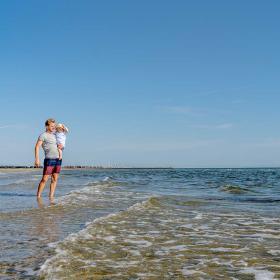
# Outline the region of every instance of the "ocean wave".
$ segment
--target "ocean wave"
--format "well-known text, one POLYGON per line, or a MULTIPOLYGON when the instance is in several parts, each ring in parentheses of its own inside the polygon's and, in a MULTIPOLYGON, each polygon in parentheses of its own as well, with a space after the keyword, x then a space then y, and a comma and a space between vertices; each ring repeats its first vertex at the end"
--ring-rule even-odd
POLYGON ((41 267, 38 274, 46 279, 54 279, 53 275, 60 272, 63 267, 54 265, 58 259, 59 260, 66 263, 69 253, 67 249, 63 245, 69 242, 73 243, 74 242, 81 241, 92 240, 93 236, 90 234, 90 230, 100 222, 105 222, 111 219, 111 218, 121 216, 124 212, 126 213, 132 211, 137 211, 141 209, 157 207, 159 206, 159 198, 154 196, 147 199, 141 202, 136 203, 124 210, 116 213, 111 213, 103 217, 97 218, 90 222, 87 222, 85 228, 76 233, 72 233, 63 240, 59 242, 49 243, 49 247, 55 249, 55 255, 45 261, 45 262, 41 267))
POLYGON ((226 192, 234 194, 241 194, 250 192, 254 192, 253 191, 247 188, 235 185, 225 185, 220 188, 220 191, 226 192))
POLYGON ((62 196, 55 199, 54 203, 57 205, 62 205, 71 204, 82 205, 87 202, 92 202, 93 198, 96 198, 96 195, 101 193, 102 194, 114 187, 121 185, 121 183, 117 181, 113 181, 108 177, 98 181, 89 182, 85 184, 83 188, 73 190, 66 194, 62 196))
MULTIPOLYGON (((125 221, 128 216, 132 217, 137 214, 148 212, 160 213, 162 214, 169 211, 167 204, 171 198, 167 196, 151 196, 143 201, 138 202, 127 208, 118 212, 109 214, 103 217, 97 218, 85 224, 85 228, 76 233, 72 233, 60 242, 50 243, 49 247, 55 249, 55 255, 45 261, 45 262, 41 267, 38 274, 45 279, 60 279, 59 273, 67 266, 68 260, 73 257, 71 251, 69 244, 78 244, 82 242, 90 242, 95 238, 91 231, 96 228, 99 233, 97 227, 106 224, 113 224, 115 219, 120 222, 125 221), (63 264, 58 266, 57 263, 63 264)), ((139 246, 144 248, 152 245, 152 243, 143 239, 137 240, 129 239, 135 233, 133 230, 129 230, 126 234, 131 245, 139 246)), ((116 236, 103 236, 102 239, 108 242, 111 242, 115 240, 116 236)), ((169 249, 175 249, 179 251, 185 248, 187 246, 174 246, 169 249)), ((95 266, 95 262, 88 260, 87 261, 83 260, 86 266, 91 265, 95 266)), ((198 220, 202 218, 201 213, 195 213, 193 218, 198 220)), ((155 235, 159 235, 161 231, 151 230, 148 234, 155 235)), ((138 257, 138 252, 131 250, 131 253, 138 257)), ((148 274, 143 273, 146 277, 148 274)), ((164 219, 160 221, 164 223, 164 219)), ((80 258, 79 261, 83 262, 80 258)))
POLYGON ((106 186, 110 187, 110 186, 127 185, 127 182, 126 182, 115 180, 113 177, 107 176, 102 179, 98 180, 90 181, 84 184, 87 186, 103 185, 106 186))
POLYGON ((33 194, 24 193, 12 192, 0 192, 0 196, 4 196, 11 197, 15 196, 30 197, 34 197, 37 195, 33 194))
POLYGON ((200 273, 205 274, 214 279, 233 279, 245 278, 247 273, 253 273, 258 280, 262 276, 266 279, 273 279, 272 268, 278 260, 272 261, 270 257, 271 253, 276 254, 274 250, 277 239, 266 231, 274 228, 270 220, 266 223, 267 229, 263 228, 263 220, 258 220, 254 214, 226 213, 211 212, 201 209, 193 209, 191 205, 188 212, 179 208, 166 208, 166 202, 169 198, 162 196, 152 196, 145 200, 137 203, 122 211, 95 219, 87 224, 85 229, 70 235, 60 242, 49 244, 55 251, 53 256, 45 261, 39 272, 39 276, 43 279, 76 279, 84 277, 97 277, 101 275, 107 279, 151 279, 163 279, 167 275, 175 279, 182 279, 187 275, 196 276, 200 273), (259 256, 259 249, 265 249, 270 254, 259 256), (261 248, 251 240, 257 241, 262 238, 261 248), (241 228, 240 223, 246 223, 246 228, 241 228), (260 264, 264 265, 263 270, 259 269, 260 264))
MULTIPOLYGON (((48 211, 51 213, 59 208, 62 211, 68 211, 72 207, 78 208, 85 207, 93 207, 93 209, 104 209, 114 207, 118 207, 118 203, 122 204, 126 200, 128 203, 148 197, 143 193, 138 193, 127 190, 125 192, 120 188, 113 188, 122 185, 117 181, 113 181, 108 176, 103 179, 87 183, 80 188, 77 188, 63 195, 56 197, 51 201, 39 208, 35 207, 35 204, 30 208, 21 209, 10 212, 0 212, 0 218, 3 219, 20 217, 26 215, 38 214, 42 211, 48 211)), ((36 193, 30 193, 6 191, 0 191, 0 197, 36 197, 36 193)))
POLYGON ((246 274, 253 274, 255 278, 255 280, 273 280, 275 275, 273 272, 263 269, 262 267, 258 268, 250 267, 248 267, 240 271, 246 274))
MULTIPOLYGON (((5 275, 15 270, 19 277, 27 276, 22 272, 30 266, 37 273, 33 279, 112 279, 116 280, 127 279, 188 279, 212 278, 217 280, 232 279, 249 279, 263 276, 272 279, 272 271, 276 279, 280 277, 278 244, 279 240, 279 215, 278 194, 279 180, 269 174, 265 177, 262 173, 255 175, 254 171, 229 173, 224 171, 207 172, 187 170, 178 172, 183 174, 182 180, 162 172, 154 171, 145 172, 136 170, 122 171, 87 172, 87 176, 80 178, 85 171, 81 170, 72 178, 60 181, 53 205, 45 206, 31 210, 0 216, 3 221, 3 252, 2 259, 9 258, 10 251, 5 249, 11 244, 15 250, 15 262, 10 264, 5 275), (27 237, 22 245, 22 241, 29 233, 39 239, 32 244, 27 237), (22 261, 22 248, 26 249, 27 262, 22 261), (232 183, 233 188, 223 189, 232 183), (6 225, 10 226, 10 231, 6 231, 6 225), (18 230, 18 236, 14 230, 14 225, 18 230), (32 246, 37 249, 29 251, 32 246), (33 258, 28 255, 32 251, 33 258), (250 272, 245 268, 253 268, 250 272)), ((15 197, 8 200, 2 196, 2 201, 15 201, 21 207, 25 201, 28 208, 37 206, 35 198, 15 197)), ((12 188, 2 188, 5 196, 12 192, 23 193, 29 187, 25 186, 12 188)), ((22 179, 22 176, 6 176, 2 183, 8 183, 13 179, 22 179)), ((28 193, 34 193, 34 186, 30 185, 33 189, 28 193)), ((19 210, 15 207, 11 205, 11 210, 19 210)))
POLYGON ((276 203, 280 202, 280 199, 269 197, 265 198, 259 198, 255 197, 257 198, 250 198, 238 199, 242 202, 246 202, 259 203, 276 203))
POLYGON ((17 180, 15 180, 12 178, 7 179, 10 181, 7 183, 5 183, 1 184, 1 187, 15 186, 24 185, 35 182, 35 181, 39 181, 37 180, 39 179, 34 176, 26 178, 15 179, 17 180))

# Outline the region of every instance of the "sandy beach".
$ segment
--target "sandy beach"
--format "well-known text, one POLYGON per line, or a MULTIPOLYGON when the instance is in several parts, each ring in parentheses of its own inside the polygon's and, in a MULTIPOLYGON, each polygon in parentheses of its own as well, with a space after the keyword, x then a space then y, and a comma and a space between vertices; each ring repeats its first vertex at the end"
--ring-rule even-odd
POLYGON ((10 173, 25 172, 29 172, 38 171, 38 168, 0 168, 0 173, 10 173))

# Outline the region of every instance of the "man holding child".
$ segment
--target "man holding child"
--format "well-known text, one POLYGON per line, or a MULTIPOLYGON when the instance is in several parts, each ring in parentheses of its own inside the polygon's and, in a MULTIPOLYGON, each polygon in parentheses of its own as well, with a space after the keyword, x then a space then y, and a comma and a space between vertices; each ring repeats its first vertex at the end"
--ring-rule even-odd
POLYGON ((45 123, 46 131, 41 134, 38 139, 35 148, 35 168, 40 166, 39 154, 39 150, 42 145, 45 155, 44 163, 43 174, 42 178, 38 186, 37 197, 40 198, 45 185, 48 180, 49 176, 51 176, 51 180, 49 196, 51 198, 53 198, 61 168, 62 160, 60 157, 59 149, 63 149, 64 148, 62 144, 58 144, 56 138, 55 131, 56 133, 56 123, 54 119, 48 119, 45 123))

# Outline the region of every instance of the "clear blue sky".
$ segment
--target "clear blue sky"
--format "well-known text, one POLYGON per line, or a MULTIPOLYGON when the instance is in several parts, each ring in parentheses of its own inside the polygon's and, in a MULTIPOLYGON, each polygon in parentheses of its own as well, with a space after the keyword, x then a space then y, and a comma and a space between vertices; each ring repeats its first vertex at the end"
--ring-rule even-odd
POLYGON ((280 55, 279 19, 280 2, 276 0, 267 1, 179 0, 173 1, 153 0, 133 1, 129 0, 107 1, 59 1, 3 0, 0 4, 0 93, 1 97, 0 124, 0 164, 33 164, 33 150, 37 137, 44 129, 44 119, 51 117, 68 125, 71 131, 68 137, 64 158, 64 164, 95 164, 128 166, 220 167, 259 166, 280 166, 279 104, 280 100, 280 55))

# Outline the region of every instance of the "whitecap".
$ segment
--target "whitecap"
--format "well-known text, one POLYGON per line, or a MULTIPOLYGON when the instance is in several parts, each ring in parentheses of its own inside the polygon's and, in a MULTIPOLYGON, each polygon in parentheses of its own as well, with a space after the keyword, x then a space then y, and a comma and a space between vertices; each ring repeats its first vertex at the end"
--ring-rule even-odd
MULTIPOLYGON (((56 254, 45 261, 45 262, 40 268, 38 275, 46 275, 46 279, 50 279, 47 277, 61 270, 60 266, 55 266, 56 260, 60 259, 59 260, 63 262, 67 262, 69 251, 63 248, 59 245, 69 242, 74 242, 79 239, 88 240, 92 240, 93 236, 89 233, 89 229, 93 227, 97 223, 106 221, 112 217, 115 217, 122 214, 122 211, 115 213, 111 213, 103 217, 97 218, 90 222, 86 223, 87 226, 79 232, 70 234, 63 240, 59 242, 55 243, 49 243, 49 246, 55 249, 56 254)), ((136 210, 143 207, 149 202, 150 198, 144 201, 136 203, 125 210, 127 211, 136 210)), ((140 246, 147 247, 152 245, 152 243, 148 241, 144 240, 127 240, 128 242, 140 245, 140 246)), ((109 238, 112 240, 112 237, 109 238)))
POLYGON ((142 247, 148 247, 152 245, 152 243, 148 241, 144 240, 138 240, 126 239, 125 241, 129 243, 136 244, 142 247))
POLYGON ((240 271, 240 272, 248 274, 254 274, 255 276, 255 280, 271 280, 275 279, 274 276, 275 274, 272 272, 268 270, 265 270, 252 267, 248 267, 240 271))
POLYGON ((278 255, 280 255, 280 250, 272 250, 274 249, 270 250, 267 252, 275 256, 278 255))
POLYGON ((203 217, 201 213, 199 213, 193 218, 196 219, 202 219, 202 217, 203 217))

